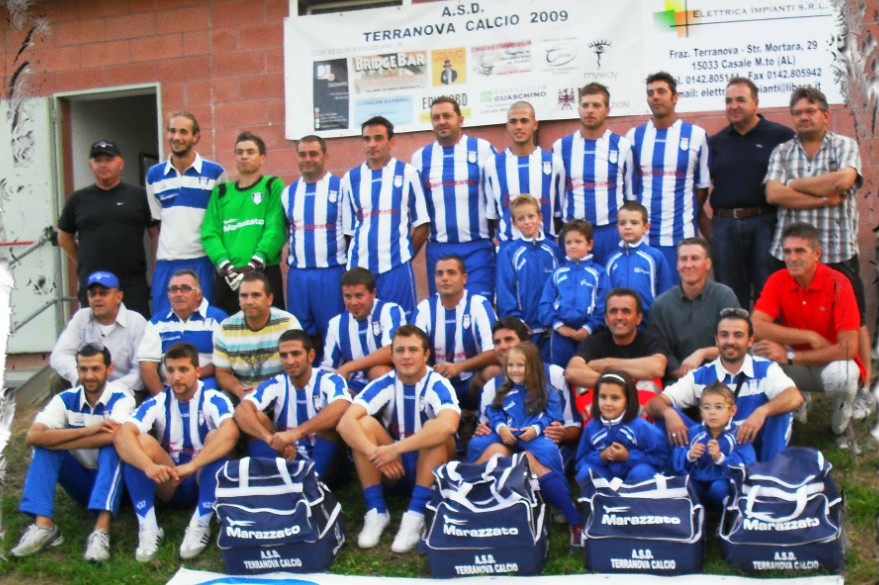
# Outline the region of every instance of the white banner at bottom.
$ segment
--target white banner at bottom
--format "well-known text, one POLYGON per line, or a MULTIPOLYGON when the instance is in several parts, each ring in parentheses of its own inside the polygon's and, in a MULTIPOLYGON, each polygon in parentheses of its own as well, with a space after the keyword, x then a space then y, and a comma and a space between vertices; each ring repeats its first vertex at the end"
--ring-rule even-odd
MULTIPOLYGON (((399 578, 367 576, 349 576, 329 574, 308 574, 274 573, 250 576, 234 576, 181 568, 167 585, 426 585, 437 581, 426 578, 399 578)), ((638 574, 637 579, 639 585, 668 585, 673 578, 675 585, 844 585, 844 579, 840 576, 823 576, 799 578, 769 579, 753 579, 741 577, 713 575, 690 575, 667 577, 638 574)), ((454 583, 462 585, 487 585, 487 581, 501 581, 509 585, 567 585, 631 585, 633 574, 578 574, 561 576, 516 577, 492 576, 457 578, 454 583)))

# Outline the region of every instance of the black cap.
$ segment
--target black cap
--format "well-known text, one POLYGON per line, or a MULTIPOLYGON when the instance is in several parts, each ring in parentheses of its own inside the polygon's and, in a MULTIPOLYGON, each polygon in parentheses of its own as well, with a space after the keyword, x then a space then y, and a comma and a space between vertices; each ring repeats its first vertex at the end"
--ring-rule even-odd
POLYGON ((112 156, 121 156, 121 152, 119 148, 115 143, 105 140, 100 140, 92 144, 89 157, 92 158, 99 154, 108 154, 112 156))

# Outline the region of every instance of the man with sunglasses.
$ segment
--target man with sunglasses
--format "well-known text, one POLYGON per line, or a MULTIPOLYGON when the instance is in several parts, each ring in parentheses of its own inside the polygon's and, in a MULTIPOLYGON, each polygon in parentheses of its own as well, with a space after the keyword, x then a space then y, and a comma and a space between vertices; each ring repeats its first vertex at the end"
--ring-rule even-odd
POLYGON ((127 309, 123 302, 123 295, 118 278, 112 272, 98 271, 87 276, 86 285, 89 306, 76 312, 60 336, 49 358, 49 365, 72 386, 79 378, 76 359, 77 351, 83 344, 94 343, 102 345, 111 352, 114 369, 109 375, 109 380, 117 382, 129 392, 142 391, 143 387, 136 357, 136 351, 144 332, 146 321, 138 312, 127 309))
POLYGON ((141 377, 148 392, 154 396, 164 389, 164 372, 160 370, 160 362, 165 351, 175 343, 183 341, 191 343, 199 349, 200 378, 208 383, 208 387, 215 387, 214 368, 212 362, 214 334, 228 315, 220 309, 209 305, 204 296, 200 280, 196 272, 191 269, 182 269, 175 272, 170 279, 167 289, 167 294, 170 310, 155 314, 147 324, 137 354, 141 377))
POLYGON ((754 328, 748 312, 740 308, 729 308, 721 310, 714 335, 718 354, 717 359, 692 371, 647 403, 647 412, 654 420, 663 421, 670 444, 677 446, 689 445, 688 428, 695 424, 682 410, 698 406, 703 388, 718 380, 731 388, 735 396, 737 411, 733 420, 738 424, 737 439, 739 443, 753 443, 759 461, 764 461, 785 448, 790 437, 793 411, 803 403, 803 398, 793 381, 777 363, 767 359, 749 355, 748 351, 754 343, 754 328))

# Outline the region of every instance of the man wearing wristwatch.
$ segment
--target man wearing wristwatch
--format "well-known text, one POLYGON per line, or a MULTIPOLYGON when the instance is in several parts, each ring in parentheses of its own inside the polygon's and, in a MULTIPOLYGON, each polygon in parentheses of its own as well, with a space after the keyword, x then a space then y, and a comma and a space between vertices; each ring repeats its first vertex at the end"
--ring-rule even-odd
POLYGON ((755 305, 753 317, 756 339, 753 349, 755 354, 779 362, 801 391, 824 391, 831 402, 831 429, 838 447, 845 450, 851 446, 849 422, 852 416, 852 405, 865 370, 858 353, 858 332, 861 320, 852 286, 844 275, 819 261, 822 252, 818 229, 807 223, 795 223, 786 227, 782 235, 782 247, 786 268, 771 275, 755 305))

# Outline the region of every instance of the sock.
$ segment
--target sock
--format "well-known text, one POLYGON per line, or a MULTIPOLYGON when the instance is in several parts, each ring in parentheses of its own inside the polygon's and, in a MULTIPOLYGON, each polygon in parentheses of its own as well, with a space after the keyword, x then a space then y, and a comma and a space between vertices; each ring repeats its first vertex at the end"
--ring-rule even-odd
POLYGON ((339 444, 325 439, 317 438, 316 437, 312 452, 312 458, 315 464, 315 471, 324 481, 332 465, 339 449, 339 444))
POLYGON ((412 494, 408 508, 408 511, 418 512, 423 514, 426 508, 427 503, 431 499, 433 492, 431 488, 419 485, 415 485, 413 489, 412 494))
POLYGON ((538 479, 541 490, 546 500, 558 508, 564 515, 569 525, 579 524, 583 524, 583 518, 574 505, 570 497, 564 478, 554 472, 550 472, 538 479))
POLYGON ((367 511, 374 509, 381 513, 387 513, 387 508, 384 497, 383 487, 379 484, 364 489, 363 493, 366 503, 367 511))
POLYGON ((156 486, 155 482, 148 478, 144 472, 134 466, 127 464, 123 467, 123 472, 126 488, 127 488, 138 519, 139 526, 149 526, 154 528, 158 528, 155 514, 154 505, 155 490, 156 486))
POLYGON ((225 456, 217 460, 204 466, 199 473, 198 478, 199 483, 198 500, 196 509, 196 513, 203 518, 200 522, 209 524, 214 510, 214 505, 216 501, 217 472, 223 467, 228 460, 225 456))

